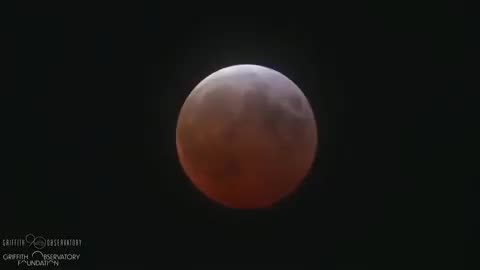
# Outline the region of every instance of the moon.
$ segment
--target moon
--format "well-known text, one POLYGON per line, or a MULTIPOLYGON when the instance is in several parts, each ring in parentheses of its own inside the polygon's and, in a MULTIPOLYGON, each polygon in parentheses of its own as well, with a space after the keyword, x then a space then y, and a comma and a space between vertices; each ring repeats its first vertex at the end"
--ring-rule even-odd
POLYGON ((270 208, 293 193, 301 184, 311 168, 316 154, 317 142, 317 128, 315 118, 309 102, 298 86, 283 74, 272 69, 257 65, 244 64, 226 67, 215 72, 204 79, 191 91, 180 110, 176 131, 176 145, 179 161, 186 174, 196 188, 208 198, 228 208, 247 209, 270 208))

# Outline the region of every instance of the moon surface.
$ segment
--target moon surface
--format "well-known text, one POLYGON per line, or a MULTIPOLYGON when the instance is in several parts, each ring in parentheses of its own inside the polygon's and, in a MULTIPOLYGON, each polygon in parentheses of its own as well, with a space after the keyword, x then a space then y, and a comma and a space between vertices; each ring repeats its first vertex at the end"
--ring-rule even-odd
POLYGON ((176 131, 176 144, 179 160, 185 172, 196 188, 212 200, 228 208, 245 209, 268 208, 291 194, 296 190, 310 170, 315 157, 317 144, 317 127, 312 109, 306 97, 296 84, 279 72, 263 66, 245 64, 232 66, 221 69, 202 80, 192 91, 186 99, 180 111, 176 131))

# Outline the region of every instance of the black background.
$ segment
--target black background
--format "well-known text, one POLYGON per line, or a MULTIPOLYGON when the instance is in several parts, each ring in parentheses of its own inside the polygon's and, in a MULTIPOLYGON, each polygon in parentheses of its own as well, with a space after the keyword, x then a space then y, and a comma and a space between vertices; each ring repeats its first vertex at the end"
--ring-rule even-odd
POLYGON ((458 5, 383 4, 361 1, 361 3, 321 2, 299 8, 290 3, 254 4, 235 2, 209 7, 184 3, 175 8, 145 2, 136 6, 80 6, 51 9, 40 4, 34 7, 17 7, 13 25, 14 91, 10 91, 5 122, 7 171, 12 173, 0 181, 3 204, 0 232, 4 238, 21 237, 29 232, 52 238, 70 237, 83 239, 82 260, 69 266, 84 269, 99 265, 106 269, 161 269, 170 263, 183 264, 225 263, 231 266, 250 263, 291 264, 315 264, 326 269, 368 269, 377 264, 387 269, 424 268, 439 262, 462 270, 466 227, 463 221, 464 196, 457 163, 449 161, 458 142, 454 139, 459 121, 453 115, 467 98, 459 95, 463 49, 462 10, 458 5), (313 169, 297 193, 270 210, 244 211, 225 209, 209 201, 193 187, 184 174, 177 159, 175 145, 175 125, 181 105, 194 86, 207 75, 226 66, 246 63, 263 65, 278 70, 296 82, 311 102, 319 127, 319 148, 313 169))

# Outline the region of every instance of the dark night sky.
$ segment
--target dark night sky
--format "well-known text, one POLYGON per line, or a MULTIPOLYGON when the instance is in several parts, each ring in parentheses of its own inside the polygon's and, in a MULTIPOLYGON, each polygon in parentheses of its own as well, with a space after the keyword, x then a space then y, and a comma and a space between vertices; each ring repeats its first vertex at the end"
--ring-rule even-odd
POLYGON ((158 269, 170 262, 195 264, 226 262, 232 265, 250 262, 316 264, 324 269, 367 269, 376 264, 390 270, 405 263, 410 269, 441 261, 452 263, 451 269, 462 269, 464 225, 462 207, 464 196, 457 171, 459 164, 447 162, 444 156, 456 150, 455 127, 459 124, 452 115, 464 100, 450 92, 461 86, 460 74, 463 33, 457 29, 461 24, 463 11, 456 5, 437 6, 373 4, 365 1, 356 4, 319 2, 317 7, 257 7, 231 2, 217 11, 212 8, 167 9, 159 4, 145 4, 135 7, 123 6, 71 7, 59 13, 45 7, 18 7, 16 19, 12 21, 15 91, 8 94, 11 99, 6 127, 8 140, 6 149, 8 177, 1 179, 2 210, 0 229, 1 237, 18 237, 30 232, 56 238, 69 236, 83 239, 81 270, 102 264, 103 269, 158 269), (319 148, 313 169, 298 192, 271 210, 253 211, 228 210, 210 202, 191 186, 178 163, 175 147, 175 127, 178 113, 185 98, 197 83, 212 72, 230 65, 243 63, 258 64, 278 70, 296 82, 311 102, 319 127, 319 148))

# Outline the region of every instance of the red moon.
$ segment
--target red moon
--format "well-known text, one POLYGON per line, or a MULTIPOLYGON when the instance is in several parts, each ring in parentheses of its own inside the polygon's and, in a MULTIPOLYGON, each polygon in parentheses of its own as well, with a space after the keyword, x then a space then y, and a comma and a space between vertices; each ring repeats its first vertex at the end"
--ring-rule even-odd
POLYGON ((176 131, 176 145, 180 163, 195 187, 212 200, 228 208, 245 209, 269 208, 295 191, 309 172, 315 157, 317 144, 317 127, 312 109, 306 97, 296 84, 279 72, 266 67, 255 65, 236 65, 221 69, 202 80, 192 91, 185 101, 180 111, 176 131))

